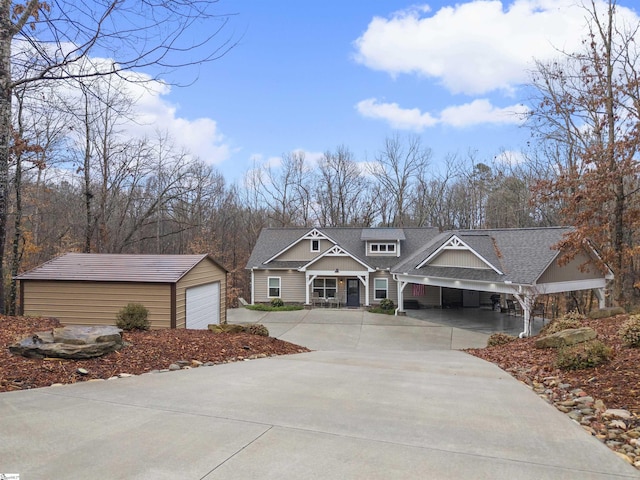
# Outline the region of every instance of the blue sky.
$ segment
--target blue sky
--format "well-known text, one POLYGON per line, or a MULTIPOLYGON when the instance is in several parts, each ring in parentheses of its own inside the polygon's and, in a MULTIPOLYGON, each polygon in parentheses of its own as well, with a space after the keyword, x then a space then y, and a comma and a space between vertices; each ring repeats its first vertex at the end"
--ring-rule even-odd
MULTIPOLYGON (((238 181, 255 162, 276 165, 281 154, 302 149, 311 163, 323 152, 345 144, 359 161, 372 161, 379 152, 386 137, 396 134, 419 134, 423 144, 432 148, 434 167, 450 153, 466 157, 468 150, 477 152, 476 160, 488 162, 503 151, 518 153, 525 146, 529 133, 521 125, 521 113, 526 111, 528 70, 533 58, 547 59, 557 54, 555 48, 575 49, 584 33, 586 11, 575 6, 575 0, 538 0, 453 2, 437 1, 418 3, 396 0, 311 1, 277 0, 221 0, 219 12, 237 12, 221 35, 232 35, 239 43, 220 60, 178 73, 176 78, 192 79, 197 74, 197 81, 186 88, 171 87, 144 104, 155 111, 165 111, 156 120, 202 159, 215 165, 230 182, 238 181)), ((619 12, 629 21, 639 21, 633 0, 621 0, 619 12)))

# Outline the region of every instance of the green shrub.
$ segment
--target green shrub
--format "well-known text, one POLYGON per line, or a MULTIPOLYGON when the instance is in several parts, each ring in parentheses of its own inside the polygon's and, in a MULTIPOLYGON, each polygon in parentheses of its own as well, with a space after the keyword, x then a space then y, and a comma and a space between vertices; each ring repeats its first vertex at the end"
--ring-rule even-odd
POLYGON ((566 370, 574 370, 590 368, 606 363, 611 359, 613 352, 611 348, 607 346, 599 340, 594 340, 582 343, 562 348, 558 350, 558 354, 555 363, 556 367, 566 370))
POLYGON ((546 336, 568 329, 581 328, 586 317, 576 311, 571 311, 543 326, 540 332, 540 335, 546 336))
POLYGON ((379 305, 381 309, 386 310, 393 310, 395 306, 393 301, 388 298, 386 298, 381 300, 380 305, 379 305))
POLYGON ((116 317, 116 325, 123 330, 148 330, 150 327, 150 323, 148 319, 149 310, 139 303, 129 303, 119 311, 116 317))
POLYGON ((284 306, 284 303, 282 299, 280 298, 273 298, 270 303, 272 307, 280 307, 284 306))
POLYGON ((263 336, 267 337, 269 336, 269 332, 266 326, 265 326, 261 324, 250 324, 246 329, 247 333, 249 333, 255 335, 263 336))
POLYGON ((504 333, 494 333, 488 338, 487 343, 487 347, 503 345, 510 343, 518 338, 504 333))
POLYGON ((367 310, 371 313, 381 314, 392 315, 395 313, 395 309, 387 310, 382 308, 378 306, 376 307, 371 307, 367 310))
POLYGON ((618 333, 621 337, 625 345, 630 347, 639 348, 640 346, 640 315, 631 315, 627 321, 623 324, 618 333))
POLYGON ((624 308, 620 307, 609 307, 611 308, 606 308, 594 310, 590 312, 588 316, 591 319, 599 319, 612 317, 618 315, 625 313, 624 308))
POLYGON ((262 304, 259 303, 254 305, 247 305, 243 307, 247 309, 255 311, 292 311, 305 309, 303 305, 295 304, 285 305, 277 307, 271 306, 272 305, 262 304))

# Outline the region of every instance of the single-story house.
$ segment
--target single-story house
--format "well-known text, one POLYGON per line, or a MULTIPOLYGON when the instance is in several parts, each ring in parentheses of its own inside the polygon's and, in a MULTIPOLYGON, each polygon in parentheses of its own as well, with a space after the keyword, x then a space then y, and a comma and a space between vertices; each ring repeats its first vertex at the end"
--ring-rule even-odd
POLYGON ((200 329, 212 324, 226 321, 226 280, 227 270, 208 255, 151 255, 66 253, 16 277, 20 284, 21 313, 25 315, 57 317, 63 324, 102 325, 115 325, 117 312, 129 303, 141 303, 148 309, 151 328, 181 328, 200 329))
POLYGON ((603 307, 605 303, 605 288, 612 275, 610 270, 584 266, 589 262, 600 262, 596 252, 588 247, 567 264, 559 264, 561 253, 555 247, 570 230, 567 226, 546 228, 440 231, 434 228, 269 228, 262 231, 246 266, 251 271, 252 303, 267 302, 274 298, 311 305, 317 300, 344 306, 369 306, 389 297, 398 307, 396 313, 403 313, 408 306, 433 307, 478 307, 482 304, 491 304, 491 296, 496 294, 517 300, 524 314, 524 335, 529 335, 531 314, 536 298, 543 294, 593 289, 603 307))

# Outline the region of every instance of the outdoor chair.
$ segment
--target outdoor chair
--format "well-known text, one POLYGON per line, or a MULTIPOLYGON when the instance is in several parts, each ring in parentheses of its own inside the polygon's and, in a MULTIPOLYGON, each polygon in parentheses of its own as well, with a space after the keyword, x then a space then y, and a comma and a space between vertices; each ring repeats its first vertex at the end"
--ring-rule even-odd
POLYGON ((511 299, 506 299, 507 310, 507 314, 510 315, 512 314, 517 316, 522 314, 522 311, 519 303, 515 302, 511 299))
POLYGON ((318 292, 313 292, 312 295, 312 307, 318 306, 320 307, 324 306, 325 302, 325 298, 320 297, 318 292))
POLYGON ((543 321, 543 325, 544 324, 545 318, 545 307, 543 303, 536 303, 533 308, 531 314, 533 319, 537 316, 541 317, 543 321))

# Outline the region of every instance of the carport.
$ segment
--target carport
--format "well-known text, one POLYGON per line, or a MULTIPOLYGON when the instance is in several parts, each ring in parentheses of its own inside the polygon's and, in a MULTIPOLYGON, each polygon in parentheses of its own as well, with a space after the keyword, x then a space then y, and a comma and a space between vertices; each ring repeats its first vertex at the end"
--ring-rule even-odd
POLYGON ((563 258, 563 253, 555 247, 571 229, 563 227, 540 229, 520 229, 488 230, 448 232, 441 235, 414 256, 393 269, 393 276, 397 283, 398 308, 395 314, 405 314, 404 301, 405 290, 408 285, 421 285, 495 294, 500 294, 503 299, 512 298, 520 304, 523 314, 523 330, 519 334, 523 337, 532 335, 532 314, 536 301, 541 295, 584 290, 593 290, 598 299, 601 308, 605 307, 605 291, 607 284, 613 277, 611 270, 602 264, 595 251, 587 247, 569 260, 563 258))

